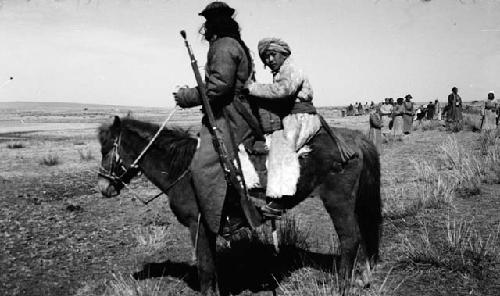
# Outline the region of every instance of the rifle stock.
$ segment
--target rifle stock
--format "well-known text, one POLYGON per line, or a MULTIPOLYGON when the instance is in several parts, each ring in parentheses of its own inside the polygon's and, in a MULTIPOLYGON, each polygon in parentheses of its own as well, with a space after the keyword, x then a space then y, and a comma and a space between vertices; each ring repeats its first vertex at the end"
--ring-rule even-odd
POLYGON ((227 181, 235 188, 239 195, 242 208, 251 227, 253 228, 259 226, 261 223, 261 219, 260 215, 250 201, 248 197, 245 183, 242 175, 240 169, 236 167, 235 160, 229 153, 224 141, 222 133, 217 127, 213 113, 203 80, 199 71, 197 61, 194 55, 187 39, 186 33, 183 29, 180 33, 183 39, 189 55, 191 63, 191 66, 195 76, 204 112, 207 117, 209 130, 211 134, 214 147, 219 156, 219 159, 227 181))

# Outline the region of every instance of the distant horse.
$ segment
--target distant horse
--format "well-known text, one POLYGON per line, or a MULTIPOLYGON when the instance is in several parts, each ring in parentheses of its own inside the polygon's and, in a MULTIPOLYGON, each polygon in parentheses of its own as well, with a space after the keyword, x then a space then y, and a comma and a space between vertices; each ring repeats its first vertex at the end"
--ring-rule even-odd
MULTIPOLYGON (((98 186, 105 197, 117 196, 125 184, 141 172, 155 185, 168 194, 171 208, 180 223, 189 228, 193 245, 196 246, 197 266, 201 292, 205 295, 217 292, 217 279, 215 262, 216 254, 216 234, 209 231, 203 218, 198 220, 199 215, 196 193, 189 171, 189 166, 197 146, 197 140, 181 129, 164 129, 156 140, 142 157, 137 166, 130 166, 148 144, 159 127, 158 125, 131 119, 122 119, 116 116, 112 125, 104 125, 99 128, 98 137, 101 145, 102 165, 98 180, 98 186)), ((346 279, 350 277, 360 244, 369 264, 373 266, 379 258, 379 245, 381 230, 380 166, 378 153, 373 144, 359 132, 345 129, 337 129, 360 156, 341 165, 334 160, 338 154, 337 146, 326 132, 321 130, 308 144, 312 151, 300 159, 301 171, 295 200, 297 204, 306 198, 316 187, 320 187, 320 197, 334 224, 340 243, 340 259, 336 262, 341 278, 346 279)))

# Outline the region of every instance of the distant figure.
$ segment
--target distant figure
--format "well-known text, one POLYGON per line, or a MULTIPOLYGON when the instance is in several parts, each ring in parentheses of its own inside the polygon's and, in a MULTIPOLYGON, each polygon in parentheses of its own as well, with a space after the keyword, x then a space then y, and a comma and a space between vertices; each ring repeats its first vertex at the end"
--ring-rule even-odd
POLYGON ((403 119, 404 123, 403 128, 403 133, 406 134, 410 134, 412 130, 414 113, 414 105, 412 101, 411 103, 412 96, 409 94, 405 96, 404 109, 403 119))
POLYGON ((359 102, 358 107, 358 113, 359 115, 363 115, 364 113, 363 106, 361 102, 359 102))
POLYGON ((354 116, 354 107, 352 103, 347 107, 347 116, 354 116))
POLYGON ((393 126, 392 128, 394 137, 397 138, 397 137, 401 137, 403 133, 403 124, 404 126, 403 120, 403 116, 405 112, 404 99, 402 98, 398 98, 397 101, 396 105, 394 105, 393 112, 392 111, 393 122, 393 126))
POLYGON ((495 97, 493 91, 488 92, 488 97, 487 99, 484 103, 482 110, 481 130, 493 130, 497 128, 497 112, 498 106, 496 102, 494 102, 495 97))
POLYGON ((437 98, 434 103, 435 107, 435 119, 440 120, 438 121, 442 120, 441 112, 442 114, 442 112, 440 104, 437 98))
POLYGON ((458 131, 462 129, 463 116, 462 115, 462 100, 460 96, 458 94, 458 89, 455 87, 452 88, 452 92, 448 97, 448 105, 447 122, 448 128, 450 128, 452 124, 453 125, 457 126, 456 130, 458 131))
POLYGON ((427 112, 426 116, 427 120, 432 120, 434 119, 435 107, 434 103, 431 100, 427 106, 427 112))
POLYGON ((383 125, 382 133, 385 135, 390 134, 389 123, 391 121, 392 115, 392 111, 393 107, 390 103, 389 98, 385 98, 384 102, 380 107, 380 114, 382 121, 382 127, 383 125))
POLYGON ((423 106, 419 106, 416 110, 415 114, 415 118, 419 125, 420 125, 422 121, 425 117, 425 113, 426 114, 424 109, 423 106))
POLYGON ((379 154, 382 152, 382 138, 381 129, 383 124, 382 119, 380 113, 380 107, 378 106, 373 107, 375 108, 370 109, 369 126, 370 124, 369 137, 369 138, 375 145, 379 154))

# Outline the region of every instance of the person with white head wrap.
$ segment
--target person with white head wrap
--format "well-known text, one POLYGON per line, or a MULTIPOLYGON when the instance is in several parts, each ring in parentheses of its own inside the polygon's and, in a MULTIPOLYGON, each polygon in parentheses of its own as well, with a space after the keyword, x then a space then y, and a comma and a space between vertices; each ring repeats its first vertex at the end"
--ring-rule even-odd
MULTIPOLYGON (((273 75, 273 83, 266 84, 249 81, 247 87, 247 91, 253 101, 260 107, 259 113, 264 132, 272 133, 268 161, 268 177, 266 195, 271 201, 261 210, 269 216, 279 216, 286 210, 288 202, 294 195, 300 174, 300 168, 298 156, 298 151, 318 132, 322 125, 322 121, 312 103, 313 97, 313 90, 308 78, 303 71, 296 66, 291 56, 291 48, 286 42, 279 38, 264 38, 258 42, 258 53, 265 66, 269 67, 273 75)), ((350 159, 353 154, 343 141, 339 138, 340 159, 350 159)))
POLYGON ((495 101, 494 103, 495 96, 493 91, 488 92, 488 97, 486 101, 484 102, 482 110, 482 115, 483 115, 481 123, 481 130, 492 130, 497 128, 498 105, 495 101))

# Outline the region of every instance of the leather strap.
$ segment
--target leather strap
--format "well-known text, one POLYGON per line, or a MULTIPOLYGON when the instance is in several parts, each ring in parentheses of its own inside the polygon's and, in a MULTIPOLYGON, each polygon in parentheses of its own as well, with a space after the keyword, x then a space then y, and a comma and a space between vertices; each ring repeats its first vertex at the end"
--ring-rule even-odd
POLYGON ((233 101, 234 102, 234 106, 237 111, 245 120, 252 130, 253 130, 257 140, 265 141, 264 133, 263 132, 258 122, 255 117, 251 114, 238 97, 235 97, 233 101))

